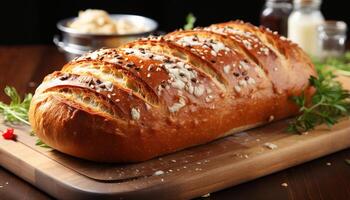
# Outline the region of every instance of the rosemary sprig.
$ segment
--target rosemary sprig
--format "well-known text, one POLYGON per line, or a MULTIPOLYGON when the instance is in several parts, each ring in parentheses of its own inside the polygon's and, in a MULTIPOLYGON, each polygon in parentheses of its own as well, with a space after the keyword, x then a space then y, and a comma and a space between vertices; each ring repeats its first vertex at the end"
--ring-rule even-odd
POLYGON ((12 87, 6 86, 4 90, 5 94, 10 97, 11 101, 10 104, 6 104, 2 102, 0 102, 0 113, 4 116, 4 120, 8 122, 14 123, 17 122, 21 122, 25 124, 30 125, 29 121, 28 120, 28 112, 30 104, 32 98, 32 94, 30 93, 25 95, 25 97, 22 101, 20 96, 14 87, 12 87))
POLYGON ((335 71, 335 67, 340 68, 340 66, 331 66, 334 68, 324 68, 325 64, 316 64, 316 68, 318 72, 318 78, 314 77, 309 77, 310 85, 314 87, 316 91, 309 104, 307 102, 305 95, 303 94, 300 96, 296 96, 292 98, 295 103, 300 107, 300 114, 293 122, 289 124, 288 131, 293 132, 302 133, 314 129, 316 125, 323 124, 327 124, 329 127, 337 123, 340 118, 350 115, 350 95, 349 91, 345 90, 339 82, 335 80, 335 75, 333 72, 335 71))
MULTIPOLYGON (((14 87, 6 86, 4 90, 5 93, 11 100, 9 104, 6 104, 2 102, 0 102, 0 114, 4 115, 4 120, 7 122, 14 123, 21 122, 25 124, 30 125, 28 118, 28 114, 30 103, 32 99, 32 94, 30 93, 26 94, 23 100, 23 102, 21 98, 17 91, 14 87)), ((39 139, 37 139, 36 145, 42 147, 47 148, 51 148, 39 139)), ((32 130, 30 134, 33 137, 35 134, 32 130)))
POLYGON ((196 21, 196 17, 191 13, 189 13, 186 18, 186 23, 183 28, 185 29, 183 30, 189 30, 193 29, 194 25, 194 24, 196 21))

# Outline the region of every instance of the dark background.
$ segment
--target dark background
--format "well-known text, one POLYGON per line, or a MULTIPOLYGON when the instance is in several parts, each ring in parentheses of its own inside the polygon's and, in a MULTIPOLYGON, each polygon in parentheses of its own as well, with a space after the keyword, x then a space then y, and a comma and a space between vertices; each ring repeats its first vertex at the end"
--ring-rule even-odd
MULTIPOLYGON (((237 0, 233 1, 215 0, 200 1, 188 0, 169 0, 165 1, 143 0, 49 0, 2 0, 0 7, 0 44, 47 44, 52 43, 52 36, 57 33, 56 22, 67 17, 77 16, 79 10, 90 8, 104 9, 110 13, 121 13, 142 15, 153 18, 158 21, 160 25, 159 29, 165 31, 170 31, 183 26, 187 13, 192 12, 197 18, 197 26, 205 26, 213 23, 226 21, 234 19, 241 19, 252 23, 258 26, 260 13, 265 0, 237 0)), ((322 6, 322 11, 326 19, 333 19, 346 21, 350 25, 350 11, 347 0, 324 0, 322 6)))

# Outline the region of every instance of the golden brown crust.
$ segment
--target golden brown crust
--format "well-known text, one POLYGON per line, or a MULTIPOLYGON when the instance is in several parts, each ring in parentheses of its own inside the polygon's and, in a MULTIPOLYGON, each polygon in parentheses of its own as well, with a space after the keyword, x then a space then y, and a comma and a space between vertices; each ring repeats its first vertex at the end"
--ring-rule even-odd
POLYGON ((116 49, 102 49, 76 59, 65 65, 61 71, 52 73, 46 77, 35 93, 30 108, 29 116, 33 129, 44 142, 58 150, 74 156, 90 160, 108 162, 134 162, 148 159, 195 145, 206 143, 229 134, 296 114, 299 109, 288 99, 292 95, 297 95, 306 89, 307 95, 311 95, 308 78, 317 75, 310 60, 298 46, 266 29, 256 27, 238 20, 189 31, 177 31, 161 37, 152 37, 133 42, 116 49))

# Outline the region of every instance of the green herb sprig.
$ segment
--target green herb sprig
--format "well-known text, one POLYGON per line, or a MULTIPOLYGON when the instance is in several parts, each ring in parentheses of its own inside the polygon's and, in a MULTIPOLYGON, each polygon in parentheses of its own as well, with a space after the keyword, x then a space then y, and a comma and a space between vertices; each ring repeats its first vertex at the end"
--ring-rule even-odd
POLYGON ((38 138, 36 141, 35 145, 45 148, 52 148, 46 144, 38 138))
MULTIPOLYGON (((11 100, 9 104, 6 104, 2 102, 0 102, 0 112, 4 117, 4 121, 12 123, 16 123, 20 122, 25 124, 30 125, 28 118, 28 115, 30 103, 32 99, 32 94, 30 93, 26 94, 23 100, 23 102, 21 98, 17 91, 14 87, 6 86, 4 90, 5 93, 10 99, 11 100)), ((36 144, 38 146, 46 148, 51 148, 39 139, 37 139, 36 144)), ((30 134, 31 136, 35 136, 35 132, 31 132, 30 134)))
MULTIPOLYGON (((300 114, 293 122, 289 124, 288 131, 293 132, 302 133, 314 129, 316 125, 322 124, 326 124, 330 127, 337 123, 340 118, 350 115, 350 93, 342 87, 341 83, 335 80, 336 76, 334 72, 339 69, 347 69, 345 65, 339 64, 343 61, 333 59, 333 63, 338 63, 337 65, 333 65, 327 68, 325 67, 330 63, 316 63, 315 65, 318 72, 318 78, 312 77, 309 79, 310 85, 316 89, 316 92, 312 98, 310 103, 308 106, 306 97, 303 93, 301 96, 296 96, 292 98, 295 103, 300 107, 300 114)), ((346 72, 348 71, 342 70, 346 72)))
POLYGON ((196 17, 191 13, 189 13, 186 18, 186 23, 183 28, 185 29, 183 30, 189 30, 193 29, 194 25, 196 21, 196 17))
POLYGON ((313 61, 315 65, 316 68, 320 70, 326 68, 333 71, 337 74, 346 76, 350 76, 350 51, 348 51, 343 56, 336 58, 329 58, 325 60, 314 59, 313 61))
POLYGON ((14 87, 12 87, 6 86, 4 90, 5 94, 10 97, 11 101, 10 104, 6 104, 2 102, 0 102, 0 112, 4 117, 5 121, 13 123, 17 122, 21 122, 25 124, 30 125, 29 121, 28 120, 28 114, 30 103, 32 99, 32 94, 30 93, 25 95, 23 102, 20 96, 14 87))

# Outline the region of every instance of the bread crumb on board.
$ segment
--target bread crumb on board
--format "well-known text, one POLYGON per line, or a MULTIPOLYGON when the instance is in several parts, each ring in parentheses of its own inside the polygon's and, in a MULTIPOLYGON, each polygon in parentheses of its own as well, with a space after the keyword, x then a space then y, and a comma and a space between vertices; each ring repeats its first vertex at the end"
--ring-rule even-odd
POLYGON ((210 197, 210 193, 208 193, 202 196, 201 197, 205 198, 210 197))
POLYGON ((152 175, 158 176, 164 174, 164 171, 160 170, 159 170, 153 173, 155 174, 152 175))
POLYGON ((275 149, 279 148, 278 147, 276 144, 270 143, 265 143, 262 145, 272 150, 275 149))

